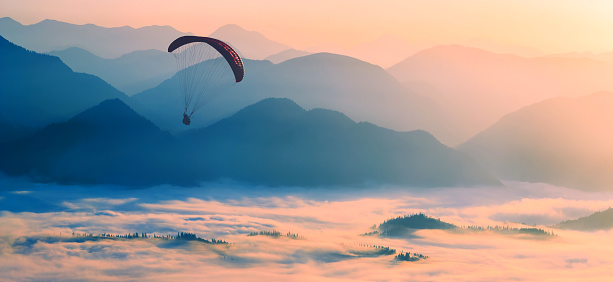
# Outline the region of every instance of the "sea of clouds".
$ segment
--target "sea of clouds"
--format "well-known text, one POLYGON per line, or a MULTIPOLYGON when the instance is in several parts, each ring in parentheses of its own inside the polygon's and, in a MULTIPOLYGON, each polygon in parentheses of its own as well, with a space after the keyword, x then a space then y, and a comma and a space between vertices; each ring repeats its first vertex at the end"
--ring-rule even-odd
POLYGON ((23 180, 2 178, 0 185, 0 280, 91 280, 114 281, 145 280, 207 280, 218 281, 243 280, 318 280, 400 280, 490 281, 497 280, 600 280, 613 278, 611 231, 582 232, 553 229, 547 226, 566 220, 588 215, 612 206, 613 193, 584 192, 545 184, 507 182, 504 187, 448 188, 424 189, 386 186, 364 187, 321 187, 317 188, 248 186, 235 183, 204 183, 198 187, 181 187, 161 186, 144 189, 127 189, 123 187, 77 186, 31 183, 23 180), (558 236, 539 239, 485 232, 456 232, 437 230, 420 230, 406 237, 388 238, 362 235, 389 218, 419 212, 458 225, 532 225, 553 232, 558 236), (70 240, 76 234, 124 234, 133 232, 173 236, 180 232, 191 232, 204 239, 223 239, 231 244, 214 245, 192 242, 177 243, 153 239, 127 240, 70 240), (373 245, 393 248, 398 252, 418 252, 430 258, 415 262, 394 261, 394 255, 362 255, 373 250, 373 245), (250 232, 273 230, 298 234, 302 238, 247 236, 250 232))

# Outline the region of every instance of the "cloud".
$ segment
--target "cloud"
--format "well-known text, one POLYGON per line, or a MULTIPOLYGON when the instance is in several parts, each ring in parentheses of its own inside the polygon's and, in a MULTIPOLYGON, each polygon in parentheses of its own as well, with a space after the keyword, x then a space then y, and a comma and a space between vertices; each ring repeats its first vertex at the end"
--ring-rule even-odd
MULTIPOLYGON (((562 279, 573 280, 601 280, 610 277, 613 247, 609 242, 613 231, 584 232, 555 230, 559 236, 545 240, 527 240, 523 237, 484 232, 453 232, 437 230, 421 230, 406 238, 388 238, 359 235, 372 230, 371 226, 394 216, 420 212, 457 224, 499 224, 522 219, 544 224, 556 220, 563 220, 608 207, 613 197, 606 193, 587 193, 543 184, 507 183, 506 188, 444 188, 424 190, 389 187, 357 192, 344 197, 333 190, 328 198, 321 189, 314 196, 301 190, 272 194, 268 192, 248 194, 228 191, 233 197, 214 195, 194 189, 174 190, 172 198, 146 196, 161 190, 113 191, 113 198, 102 195, 93 196, 75 189, 55 199, 71 209, 51 212, 0 212, 0 271, 7 280, 151 280, 156 281, 179 280, 306 280, 458 280, 469 281, 562 279), (72 240, 72 233, 138 233, 173 235, 177 232, 192 232, 205 239, 224 239, 230 245, 210 245, 193 242, 175 242, 158 239, 128 240, 72 240), (375 246, 387 246, 398 251, 415 252, 430 256, 427 260, 415 262, 398 262, 390 255, 372 255, 376 250, 375 246), (298 233, 302 239, 245 235, 255 231, 273 231, 298 233)), ((44 189, 62 189, 62 186, 50 185, 44 189)), ((41 191, 33 190, 32 196, 40 195, 41 191)))

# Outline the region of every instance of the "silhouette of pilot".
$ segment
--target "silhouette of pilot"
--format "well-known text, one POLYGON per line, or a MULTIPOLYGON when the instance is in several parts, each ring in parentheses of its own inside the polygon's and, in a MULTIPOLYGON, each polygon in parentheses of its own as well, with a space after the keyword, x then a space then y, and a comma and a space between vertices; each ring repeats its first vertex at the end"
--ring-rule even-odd
POLYGON ((183 123, 186 125, 190 125, 191 121, 189 117, 189 116, 184 113, 183 116, 183 123))

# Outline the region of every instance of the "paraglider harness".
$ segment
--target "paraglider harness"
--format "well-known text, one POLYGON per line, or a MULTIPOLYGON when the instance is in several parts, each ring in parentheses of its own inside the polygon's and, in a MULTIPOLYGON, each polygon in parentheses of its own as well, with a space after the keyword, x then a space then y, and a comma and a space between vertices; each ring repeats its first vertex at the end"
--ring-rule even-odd
POLYGON ((189 117, 184 111, 183 118, 183 123, 186 125, 190 125, 191 121, 190 119, 191 113, 189 117))

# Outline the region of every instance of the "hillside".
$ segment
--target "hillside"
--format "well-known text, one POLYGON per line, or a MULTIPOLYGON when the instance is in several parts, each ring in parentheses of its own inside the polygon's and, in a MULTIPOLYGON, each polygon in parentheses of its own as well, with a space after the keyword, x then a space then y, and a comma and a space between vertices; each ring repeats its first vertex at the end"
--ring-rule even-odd
POLYGON ((560 223, 552 227, 562 229, 566 229, 584 231, 608 230, 613 228, 613 208, 608 208, 607 210, 596 212, 588 216, 572 220, 568 220, 560 223))
POLYGON ((553 98, 521 109, 506 116, 486 130, 477 135, 457 148, 470 154, 487 169, 502 179, 549 183, 588 190, 610 190, 613 185, 613 116, 613 92, 601 92, 577 98, 553 98))
POLYGON ((30 175, 34 180, 68 183, 90 183, 136 185, 150 185, 167 183, 181 183, 184 179, 178 176, 173 161, 180 162, 172 157, 170 151, 174 138, 169 134, 161 131, 118 99, 111 99, 103 102, 79 114, 65 122, 52 124, 25 138, 0 145, 0 153, 4 156, 0 161, 0 168, 10 175, 30 175))
POLYGON ((76 47, 72 47, 61 51, 52 51, 47 54, 58 57, 75 72, 82 72, 98 76, 119 90, 129 95, 135 94, 156 86, 173 75, 177 71, 176 61, 172 54, 164 51, 154 50, 135 51, 113 59, 107 59, 101 58, 85 50, 76 47))
POLYGON ((439 229, 444 230, 457 228, 457 226, 453 224, 442 221, 428 216, 422 213, 417 214, 400 216, 385 221, 378 226, 378 231, 382 234, 392 235, 395 234, 401 234, 411 230, 428 229, 439 229))
POLYGON ((304 110, 289 99, 267 99, 243 109, 232 116, 209 127, 198 130, 185 137, 186 148, 198 148, 188 150, 193 162, 189 167, 197 171, 206 171, 210 179, 229 178, 247 182, 274 185, 308 186, 317 185, 351 185, 367 183, 390 183, 422 187, 469 185, 499 185, 498 181, 490 176, 468 157, 439 143, 434 137, 424 131, 398 132, 378 127, 368 123, 356 123, 341 113, 322 109, 304 110))
MULTIPOLYGON (((196 114, 192 127, 206 125, 228 116, 249 105, 267 98, 289 98, 305 109, 324 108, 342 112, 352 119, 358 121, 367 121, 380 126, 400 131, 422 129, 432 133, 437 139, 446 144, 455 129, 454 122, 432 101, 408 91, 382 68, 350 57, 326 53, 319 53, 291 59, 275 65, 265 61, 255 61, 245 60, 246 75, 244 81, 233 86, 196 114)), ((149 118, 163 128, 170 130, 180 130, 185 127, 174 127, 156 121, 175 120, 181 115, 179 83, 175 76, 159 86, 132 96, 144 105, 152 105, 152 111, 157 111, 160 117, 149 118)))
POLYGON ((286 186, 358 185, 373 183, 387 183, 421 187, 495 185, 501 184, 467 156, 441 144, 425 131, 398 132, 378 127, 368 123, 356 123, 341 113, 322 109, 306 111, 288 99, 268 99, 247 107, 230 117, 205 128, 183 135, 179 141, 158 128, 118 99, 104 101, 65 122, 52 124, 25 138, 0 145, 0 170, 10 175, 27 175, 38 181, 51 181, 65 183, 84 183, 115 184, 135 186, 168 184, 181 185, 193 185, 199 181, 213 181, 221 179, 231 179, 257 185, 286 186))
POLYGON ((276 64, 295 58, 304 56, 312 54, 309 52, 293 49, 288 49, 269 56, 265 58, 264 59, 276 64))
POLYGON ((219 39, 233 46, 241 56, 241 57, 253 60, 261 60, 267 57, 285 50, 290 49, 290 47, 274 41, 270 40, 257 31, 248 31, 237 25, 233 24, 229 24, 221 27, 208 36, 219 39))
POLYGON ((545 99, 560 96, 579 96, 598 91, 606 90, 613 91, 613 64, 582 58, 554 58, 548 57, 526 58, 513 55, 504 55, 458 45, 435 46, 420 52, 389 68, 388 71, 404 85, 418 94, 436 101, 456 121, 459 132, 455 139, 459 145, 494 123, 504 115, 545 99))
POLYGON ((50 123, 66 120, 74 115, 107 99, 114 98, 127 98, 125 95, 96 76, 74 72, 57 57, 32 52, 16 45, 1 37, 0 38, 0 66, 0 111, 3 122, 18 127, 41 127, 50 123))
POLYGON ((48 19, 32 25, 23 25, 13 19, 6 17, 0 19, 0 35, 16 44, 37 52, 42 53, 76 47, 83 49, 103 58, 115 58, 134 51, 154 49, 162 51, 167 50, 168 44, 178 37, 188 34, 176 30, 169 26, 148 26, 137 28, 127 26, 107 28, 91 24, 79 25, 48 19))

